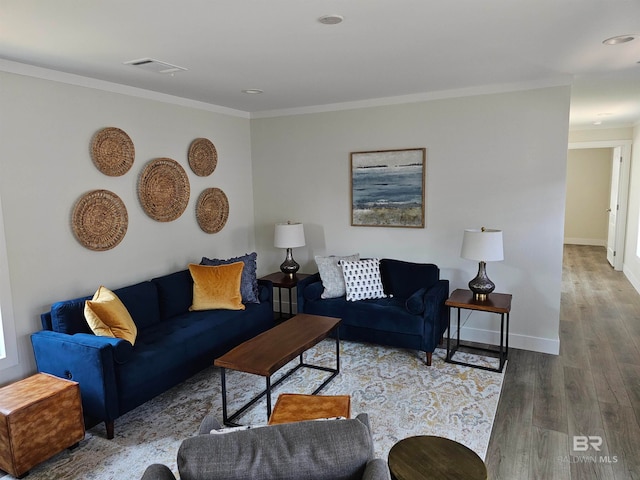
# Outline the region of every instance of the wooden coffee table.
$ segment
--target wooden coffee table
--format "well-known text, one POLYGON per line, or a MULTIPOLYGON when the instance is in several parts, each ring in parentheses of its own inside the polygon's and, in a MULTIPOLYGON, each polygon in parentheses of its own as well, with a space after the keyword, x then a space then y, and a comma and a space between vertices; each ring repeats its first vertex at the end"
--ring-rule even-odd
POLYGON ((223 412, 223 424, 232 426, 239 425, 233 421, 259 400, 266 395, 267 405, 267 421, 271 414, 271 390, 301 367, 307 367, 332 373, 312 394, 318 394, 339 372, 340 367, 339 352, 339 338, 337 328, 342 319, 306 314, 298 314, 292 318, 241 344, 215 360, 214 365, 221 368, 223 412), (229 416, 226 392, 226 368, 266 377, 266 389, 239 409, 229 416), (336 333, 336 369, 305 363, 303 359, 303 353, 329 336, 334 329, 336 333), (299 355, 299 363, 272 384, 270 376, 299 355))

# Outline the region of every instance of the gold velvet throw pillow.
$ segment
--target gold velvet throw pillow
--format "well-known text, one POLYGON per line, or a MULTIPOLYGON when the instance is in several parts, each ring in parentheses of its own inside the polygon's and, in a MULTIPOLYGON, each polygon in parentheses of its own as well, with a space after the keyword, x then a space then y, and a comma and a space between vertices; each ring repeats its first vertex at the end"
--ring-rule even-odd
POLYGON ((130 314, 127 309, 118 297, 110 290, 101 285, 94 295, 92 299, 85 302, 84 314, 88 324, 95 335, 116 338, 120 338, 129 341, 133 346, 137 335, 137 328, 130 314))
POLYGON ((189 268, 193 281, 193 300, 190 310, 194 311, 199 310, 225 309, 234 310, 244 310, 245 306, 242 302, 242 298, 240 290, 242 272, 244 267, 244 262, 240 261, 234 263, 216 266, 189 264, 189 268))

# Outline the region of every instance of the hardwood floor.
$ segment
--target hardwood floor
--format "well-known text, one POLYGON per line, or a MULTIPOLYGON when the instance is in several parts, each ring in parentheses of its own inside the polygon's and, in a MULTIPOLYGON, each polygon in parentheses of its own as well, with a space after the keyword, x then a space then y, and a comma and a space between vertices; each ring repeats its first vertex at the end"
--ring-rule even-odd
POLYGON ((640 479, 640 296, 622 273, 614 271, 606 260, 606 250, 602 247, 566 245, 564 253, 560 324, 560 355, 556 356, 514 349, 510 349, 503 389, 487 453, 486 462, 490 479, 524 480, 529 479, 598 479, 615 480, 640 479), (598 452, 589 442, 597 446, 600 438, 602 443, 598 452))

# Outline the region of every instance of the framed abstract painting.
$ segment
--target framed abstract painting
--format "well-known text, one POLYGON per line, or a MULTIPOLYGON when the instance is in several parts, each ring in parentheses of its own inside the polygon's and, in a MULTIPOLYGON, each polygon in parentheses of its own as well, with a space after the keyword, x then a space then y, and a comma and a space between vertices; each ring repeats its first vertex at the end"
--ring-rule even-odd
POLYGON ((425 228, 425 190, 426 168, 426 148, 411 148, 413 149, 351 152, 351 226, 369 226, 425 228))

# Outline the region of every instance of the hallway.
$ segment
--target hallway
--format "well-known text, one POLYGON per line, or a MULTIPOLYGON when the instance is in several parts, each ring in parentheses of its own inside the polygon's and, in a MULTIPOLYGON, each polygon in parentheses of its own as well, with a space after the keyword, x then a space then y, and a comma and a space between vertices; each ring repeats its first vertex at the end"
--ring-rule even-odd
POLYGON ((609 479, 623 480, 640 478, 640 296, 621 272, 614 271, 607 262, 605 247, 565 245, 560 320, 560 355, 556 356, 514 349, 510 351, 503 389, 486 458, 490 479, 522 480, 527 479, 609 479))

